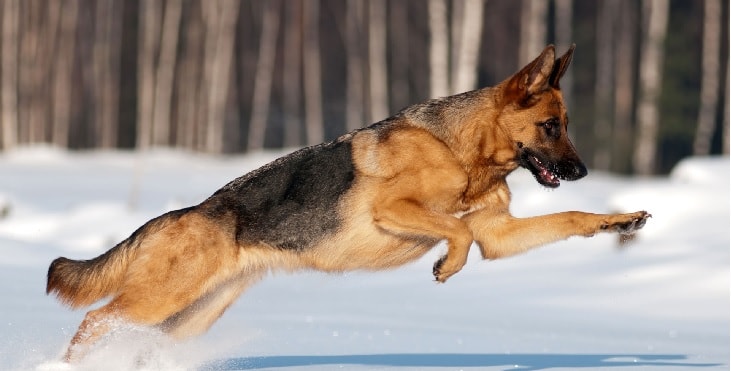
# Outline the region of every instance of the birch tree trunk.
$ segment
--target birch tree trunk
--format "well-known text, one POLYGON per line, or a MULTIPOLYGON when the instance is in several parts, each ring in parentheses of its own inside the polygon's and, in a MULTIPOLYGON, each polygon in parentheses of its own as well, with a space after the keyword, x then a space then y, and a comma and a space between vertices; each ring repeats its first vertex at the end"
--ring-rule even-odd
POLYGON ((546 43, 547 19, 548 1, 537 0, 523 0, 521 6, 521 23, 520 50, 518 63, 520 67, 540 54, 546 43))
POLYGON ((72 92, 72 80, 76 46, 76 35, 79 5, 79 0, 69 0, 62 3, 61 17, 59 23, 58 47, 56 53, 56 62, 53 66, 52 97, 51 109, 52 113, 52 127, 51 140, 53 144, 62 148, 67 148, 69 143, 69 133, 71 117, 72 92))
POLYGON ((361 43, 361 39, 363 28, 363 2, 359 0, 346 0, 346 50, 347 56, 346 127, 346 131, 349 132, 363 126, 364 122, 364 107, 363 56, 361 43))
POLYGON ((303 42, 304 53, 303 58, 305 102, 306 138, 307 145, 314 145, 324 141, 324 126, 322 108, 321 69, 319 35, 319 0, 307 0, 305 4, 303 24, 304 41, 303 42))
POLYGON ((95 81, 93 86, 95 105, 94 109, 95 145, 104 148, 114 148, 117 143, 119 88, 119 67, 121 28, 121 2, 114 0, 98 0, 96 4, 96 20, 93 51, 92 66, 95 81))
POLYGON ((729 73, 730 72, 729 65, 729 61, 727 58, 726 74, 725 79, 726 83, 724 93, 724 102, 722 130, 722 153, 728 155, 730 151, 731 138, 731 131, 729 127, 729 108, 731 97, 729 90, 729 82, 730 78, 729 73))
POLYGON ((445 0, 429 0, 428 4, 429 22, 429 29, 431 38, 429 55, 430 77, 430 98, 436 98, 449 95, 450 90, 449 81, 449 38, 447 24, 447 9, 445 0))
POLYGON ((173 82, 177 61, 177 54, 182 4, 182 0, 166 0, 161 28, 159 56, 155 74, 154 91, 154 103, 152 117, 152 142, 156 145, 166 146, 171 144, 171 132, 172 124, 171 117, 173 82))
POLYGON ((484 0, 464 0, 462 7, 463 16, 461 18, 460 42, 454 63, 457 67, 456 72, 452 79, 452 93, 455 94, 475 89, 477 85, 478 57, 482 33, 484 0))
POLYGON ((391 107, 399 109, 409 104, 409 83, 408 79, 409 69, 409 25, 408 4, 406 0, 388 0, 389 10, 389 28, 391 31, 387 34, 390 38, 389 50, 390 60, 390 99, 391 107))
POLYGON ((254 84, 254 91, 252 101, 252 111, 250 121, 247 150, 258 150, 264 147, 266 127, 268 117, 274 68, 274 61, 276 50, 276 43, 278 34, 280 14, 280 0, 271 0, 266 3, 259 46, 259 53, 254 84))
POLYGON ((179 76, 177 80, 175 112, 175 144, 194 150, 198 141, 199 127, 205 124, 198 120, 200 107, 199 93, 203 90, 201 78, 203 62, 203 47, 205 30, 200 12, 189 11, 186 15, 182 50, 179 62, 179 76))
POLYGON ((592 166, 599 170, 608 170, 611 164, 611 150, 612 122, 611 115, 612 111, 613 71, 614 32, 613 17, 617 10, 618 1, 604 1, 597 5, 596 20, 596 31, 597 39, 595 73, 594 106, 594 150, 592 166))
MULTIPOLYGON (((558 50, 567 50, 573 42, 573 0, 555 0, 555 37, 558 50)), ((563 99, 570 112, 573 105, 573 68, 568 68, 561 79, 560 83, 563 99)), ((570 126, 569 130, 573 130, 570 126)))
POLYGON ((693 154, 697 156, 709 155, 711 148, 711 143, 716 122, 716 116, 718 101, 719 89, 721 20, 722 16, 721 0, 704 0, 704 12, 701 71, 702 77, 701 83, 700 102, 695 137, 693 145, 693 154))
POLYGON ((637 174, 644 175, 654 174, 656 164, 657 142, 657 137, 659 121, 659 100, 662 82, 664 43, 667 28, 669 0, 643 0, 643 17, 647 26, 646 30, 643 34, 643 41, 641 49, 639 71, 639 101, 637 109, 637 131, 633 161, 634 169, 637 174))
POLYGON ((372 122, 379 121, 388 117, 388 81, 386 47, 386 4, 385 0, 369 0, 369 35, 368 39, 369 45, 369 67, 370 117, 372 122))
POLYGON ((288 4, 286 8, 286 29, 284 34, 283 67, 283 90, 284 122, 284 146, 292 148, 300 145, 301 141, 301 133, 300 106, 302 81, 301 77, 302 59, 301 41, 302 23, 302 1, 296 1, 288 4))
POLYGON ((238 14, 239 6, 239 0, 221 0, 214 2, 216 15, 209 13, 211 22, 207 25, 217 28, 212 62, 209 66, 211 70, 211 76, 208 100, 208 108, 206 144, 206 150, 210 153, 223 153, 224 124, 226 117, 226 102, 228 97, 235 33, 235 25, 238 14))
POLYGON ((147 149, 152 143, 153 114, 155 105, 155 58, 158 48, 160 31, 161 3, 155 0, 140 0, 140 20, 138 62, 138 90, 137 149, 147 149))
POLYGON ((18 143, 18 53, 19 20, 20 16, 20 0, 4 0, 2 11, 2 50, 0 70, 1 88, 0 106, 2 123, 2 149, 6 150, 15 147, 18 143))
POLYGON ((614 119, 612 141, 613 171, 625 172, 629 171, 631 164, 632 140, 633 136, 632 117, 634 97, 635 46, 636 24, 637 15, 635 9, 635 3, 631 1, 622 1, 619 5, 619 9, 615 16, 617 41, 614 53, 614 119))

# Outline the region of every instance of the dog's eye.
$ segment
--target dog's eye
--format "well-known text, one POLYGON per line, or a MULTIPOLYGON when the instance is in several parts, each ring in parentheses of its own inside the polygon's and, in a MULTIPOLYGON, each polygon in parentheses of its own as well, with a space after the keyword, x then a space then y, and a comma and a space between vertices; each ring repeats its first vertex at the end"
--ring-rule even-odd
POLYGON ((560 136, 560 123, 557 119, 553 118, 542 123, 542 125, 546 132, 547 136, 551 138, 558 139, 560 136))

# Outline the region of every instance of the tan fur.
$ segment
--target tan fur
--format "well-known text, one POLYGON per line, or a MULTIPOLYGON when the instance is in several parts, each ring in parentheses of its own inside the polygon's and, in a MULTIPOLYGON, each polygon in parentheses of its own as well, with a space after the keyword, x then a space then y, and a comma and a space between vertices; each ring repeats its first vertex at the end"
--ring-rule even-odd
MULTIPOLYGON (((113 320, 157 326, 179 339, 204 332, 245 289, 272 270, 314 269, 329 272, 396 268, 421 257, 440 241, 447 242, 447 254, 435 264, 433 273, 438 282, 444 282, 462 268, 474 240, 485 259, 498 259, 573 236, 590 236, 603 231, 630 233, 642 227, 649 216, 646 212, 604 215, 573 211, 528 218, 515 218, 509 213, 510 193, 505 177, 520 166, 531 166, 541 176, 534 163, 555 162, 549 170, 565 180, 575 180, 587 174, 566 134, 567 115, 557 81, 570 63, 573 48, 558 60, 551 45, 533 62, 497 86, 412 106, 382 123, 339 137, 338 142, 352 145, 353 182, 343 194, 327 195, 337 199, 336 210, 327 210, 341 217, 335 232, 325 234, 312 245, 294 249, 241 240, 236 207, 217 212, 216 194, 197 207, 167 214, 148 223, 124 242, 95 260, 74 262, 61 257, 49 268, 48 290, 73 307, 88 305, 102 297, 113 296, 108 304, 87 314, 64 357, 71 362, 81 357, 97 339, 107 333, 113 320), (546 121, 556 121, 560 126, 543 126, 546 121)), ((267 176, 264 170, 247 179, 267 176)), ((271 166, 286 166, 286 158, 271 166)))

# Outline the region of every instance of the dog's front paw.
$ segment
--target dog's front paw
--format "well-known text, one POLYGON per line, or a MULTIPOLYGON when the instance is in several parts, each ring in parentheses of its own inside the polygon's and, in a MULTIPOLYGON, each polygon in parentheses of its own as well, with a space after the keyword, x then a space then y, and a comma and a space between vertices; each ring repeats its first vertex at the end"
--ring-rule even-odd
POLYGON ((623 235, 630 235, 634 233, 645 225, 648 218, 652 217, 652 215, 645 211, 634 212, 636 213, 620 214, 615 215, 601 226, 601 229, 607 231, 615 231, 623 235))
POLYGON ((448 255, 444 255, 438 260, 434 264, 432 272, 434 276, 436 281, 440 283, 446 283, 447 279, 459 271, 461 267, 457 269, 451 268, 449 263, 448 255))

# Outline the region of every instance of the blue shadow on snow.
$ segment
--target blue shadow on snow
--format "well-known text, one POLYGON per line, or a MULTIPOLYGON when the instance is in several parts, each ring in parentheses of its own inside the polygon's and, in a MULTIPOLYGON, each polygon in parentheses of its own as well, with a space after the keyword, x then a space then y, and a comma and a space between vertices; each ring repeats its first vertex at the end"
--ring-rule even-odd
POLYGON ((345 366, 350 365, 390 367, 489 367, 506 366, 506 370, 538 370, 554 368, 598 368, 650 366, 675 367, 705 367, 720 366, 720 364, 687 362, 687 356, 681 355, 634 354, 469 354, 449 353, 407 354, 326 355, 308 355, 264 356, 233 358, 216 361, 204 365, 200 370, 255 370, 273 368, 337 365, 345 366))

